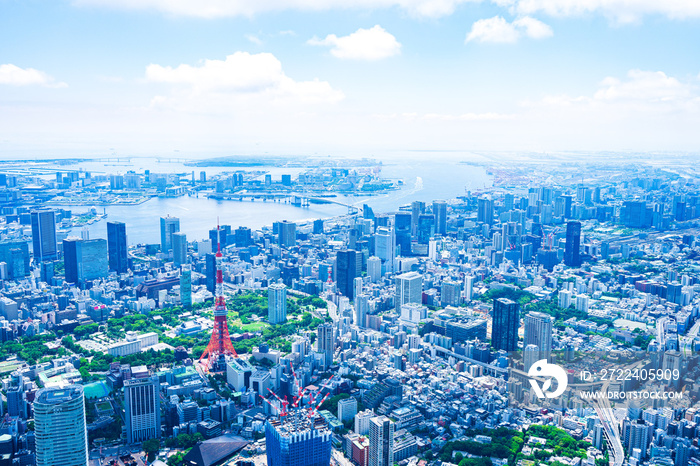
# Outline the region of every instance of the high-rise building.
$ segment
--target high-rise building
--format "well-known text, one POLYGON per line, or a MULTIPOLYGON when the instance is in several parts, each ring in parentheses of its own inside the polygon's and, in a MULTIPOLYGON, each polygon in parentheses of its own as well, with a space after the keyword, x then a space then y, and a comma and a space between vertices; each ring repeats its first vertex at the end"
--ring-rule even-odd
POLYGON ((422 286, 423 276, 417 272, 413 271, 396 276, 395 281, 395 307, 400 310, 402 305, 408 303, 413 303, 422 304, 422 286))
POLYGON ((271 466, 330 466, 332 433, 323 417, 315 414, 310 414, 304 409, 297 409, 289 412, 286 416, 268 420, 265 426, 267 464, 271 466))
POLYGON ((394 463, 394 435, 395 423, 385 416, 380 416, 370 419, 370 430, 369 434, 370 440, 369 466, 392 466, 394 463))
POLYGON ((124 380, 124 396, 127 442, 130 444, 160 437, 161 429, 160 402, 160 389, 159 380, 157 374, 144 377, 124 380))
POLYGON ((363 278, 361 277, 355 277, 353 281, 354 291, 353 290, 353 295, 356 299, 363 291, 363 278))
POLYGON ((22 278, 30 273, 30 258, 28 242, 19 240, 4 240, 0 242, 0 262, 7 264, 7 274, 6 279, 18 279, 22 278))
POLYGON ((181 266, 180 283, 180 299, 182 307, 189 309, 192 305, 192 280, 191 276, 192 272, 190 264, 185 264, 181 266))
POLYGON ((44 209, 31 212, 31 219, 33 246, 33 254, 36 261, 56 260, 58 256, 58 251, 56 235, 56 226, 55 211, 50 209, 44 209))
POLYGON ((540 351, 538 346, 534 344, 525 345, 523 355, 524 371, 528 372, 531 367, 535 363, 540 360, 540 351))
POLYGON ((675 454, 674 466, 686 466, 689 464, 690 454, 690 445, 684 442, 679 442, 676 447, 675 454))
POLYGON ((271 324, 281 324, 286 323, 287 315, 287 310, 286 293, 287 287, 281 283, 273 283, 268 286, 268 322, 271 324))
POLYGON ((412 235, 415 237, 417 234, 418 223, 418 219, 420 215, 425 213, 426 206, 425 202, 419 201, 413 201, 411 205, 411 213, 412 235))
POLYGON ((623 225, 634 228, 645 228, 651 226, 653 218, 653 208, 647 208, 646 201, 625 201, 620 211, 620 220, 623 225))
POLYGON ((338 401, 338 419, 343 423, 354 418, 357 413, 357 399, 351 396, 349 398, 343 399, 338 401))
POLYGON ((572 303, 572 292, 571 292, 567 290, 560 290, 558 294, 558 306, 564 309, 568 308, 572 303))
POLYGON ((212 248, 216 248, 219 243, 222 249, 226 247, 229 243, 228 232, 230 228, 227 230, 225 225, 222 225, 217 228, 209 229, 209 238, 212 243, 212 248))
POLYGON ((126 273, 128 269, 127 249, 128 249, 126 233, 126 225, 121 222, 108 222, 107 225, 109 269, 118 273, 126 273))
POLYGON ((641 452, 641 459, 646 458, 651 435, 654 426, 642 420, 636 420, 629 425, 628 450, 639 449, 641 452))
POLYGON ((376 256, 370 256, 367 261, 367 273, 372 283, 378 283, 382 275, 381 270, 381 259, 376 256))
POLYGON ((491 198, 486 197, 478 199, 477 221, 490 225, 493 224, 493 202, 491 198))
POLYGON ((280 222, 275 222, 272 227, 277 231, 278 237, 278 242, 279 246, 284 247, 293 247, 296 243, 296 224, 285 220, 280 222))
POLYGON ((241 226, 235 230, 234 235, 234 242, 237 247, 247 247, 253 243, 252 234, 250 228, 241 226))
POLYGON ((207 290, 213 293, 215 292, 216 280, 216 258, 215 254, 205 254, 205 281, 207 290))
POLYGON ((518 334, 518 330, 520 322, 519 317, 519 307, 517 303, 507 298, 494 299, 493 308, 492 331, 492 347, 497 350, 513 351, 517 350, 518 334))
POLYGON ((374 411, 370 409, 365 410, 360 412, 355 415, 354 424, 354 432, 357 434, 367 436, 365 435, 369 435, 370 421, 375 415, 374 411))
POLYGON ((581 266, 580 251, 581 223, 577 221, 567 222, 564 261, 565 265, 572 267, 577 267, 581 266))
POLYGON ((332 365, 335 348, 335 344, 334 329, 332 323, 325 323, 318 326, 317 331, 317 350, 324 355, 324 367, 327 368, 332 365))
POLYGON ((355 297, 355 323, 358 327, 362 328, 366 327, 366 320, 369 313, 369 294, 363 293, 355 297))
POLYGON ((432 203, 433 214, 435 218, 435 233, 445 236, 447 232, 447 206, 446 201, 442 200, 437 200, 432 203))
POLYGON ((396 241, 394 229, 387 227, 378 227, 374 235, 375 247, 375 255, 380 258, 384 267, 384 272, 392 272, 394 260, 396 253, 396 241))
POLYGON ((7 388, 7 413, 11 416, 15 416, 23 418, 27 418, 27 407, 26 392, 24 384, 24 377, 19 371, 11 373, 10 382, 7 388))
POLYGON ((425 214, 420 214, 418 218, 417 231, 417 242, 420 244, 428 244, 430 239, 434 235, 435 231, 435 218, 433 215, 425 214))
POLYGON ((62 388, 54 387, 41 389, 36 395, 33 405, 34 411, 36 451, 36 466, 88 466, 88 450, 83 387, 79 385, 69 385, 62 388))
POLYGON ((167 253, 171 251, 173 246, 173 235, 180 231, 180 222, 179 218, 174 217, 168 216, 160 218, 161 247, 161 251, 164 253, 167 253))
POLYGON ((466 275, 464 279, 465 281, 464 289, 465 295, 465 302, 470 302, 473 296, 473 286, 475 278, 474 276, 470 275, 466 275))
POLYGON ((180 232, 172 234, 173 261, 175 266, 179 266, 187 262, 187 249, 188 247, 186 235, 180 232))
POLYGON ((66 281, 70 283, 78 283, 93 280, 107 276, 108 272, 108 258, 107 241, 103 239, 84 240, 77 238, 68 238, 63 241, 65 276, 66 281))
POLYGON ((461 302, 461 283, 456 281, 448 280, 443 280, 441 287, 441 304, 444 306, 448 305, 455 306, 459 306, 461 302))
POLYGON ((396 212, 394 219, 394 227, 396 242, 396 246, 398 247, 400 255, 405 257, 411 255, 411 224, 412 218, 411 213, 405 212, 396 212))
POLYGON ((356 250, 348 249, 350 250, 338 251, 336 258, 336 277, 338 289, 342 294, 352 300, 354 299, 354 279, 360 275, 361 271, 361 266, 362 254, 356 250))
POLYGON ((539 358, 550 360, 551 356, 553 323, 553 318, 550 316, 541 312, 532 311, 527 314, 524 319, 524 348, 530 345, 534 345, 538 348, 539 354, 539 358))

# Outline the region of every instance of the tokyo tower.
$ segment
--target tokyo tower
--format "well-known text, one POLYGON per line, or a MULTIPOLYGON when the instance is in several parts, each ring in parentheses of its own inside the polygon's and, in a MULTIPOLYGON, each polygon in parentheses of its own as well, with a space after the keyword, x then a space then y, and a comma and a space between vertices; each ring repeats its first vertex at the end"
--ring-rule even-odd
POLYGON ((215 256, 216 268, 216 276, 214 321, 214 325, 209 343, 199 359, 200 363, 206 358, 205 366, 211 371, 225 355, 230 355, 234 357, 238 357, 230 338, 227 323, 227 312, 223 290, 222 254, 220 247, 220 238, 219 227, 217 224, 217 252, 215 256))

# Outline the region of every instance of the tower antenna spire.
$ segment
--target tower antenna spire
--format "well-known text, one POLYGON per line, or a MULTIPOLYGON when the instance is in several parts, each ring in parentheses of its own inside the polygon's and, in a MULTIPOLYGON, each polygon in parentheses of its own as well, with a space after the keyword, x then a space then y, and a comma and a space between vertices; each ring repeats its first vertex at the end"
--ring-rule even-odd
POLYGON ((201 361, 206 358, 206 367, 210 370, 214 367, 219 366, 218 369, 222 370, 218 361, 226 355, 238 357, 230 338, 227 323, 227 312, 223 288, 223 283, 222 256, 220 245, 220 230, 219 219, 217 216, 217 252, 215 256, 216 273, 214 321, 210 342, 198 360, 201 361))

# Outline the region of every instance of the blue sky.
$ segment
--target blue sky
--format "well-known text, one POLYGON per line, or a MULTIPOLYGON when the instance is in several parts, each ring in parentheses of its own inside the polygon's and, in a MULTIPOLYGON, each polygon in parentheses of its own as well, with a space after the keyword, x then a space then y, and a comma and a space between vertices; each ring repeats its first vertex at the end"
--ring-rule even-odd
POLYGON ((239 154, 313 154, 366 155, 413 150, 494 151, 669 150, 698 151, 700 143, 700 2, 693 0, 299 0, 255 2, 235 0, 0 0, 0 156, 57 155, 167 155, 177 151, 189 156, 239 154))

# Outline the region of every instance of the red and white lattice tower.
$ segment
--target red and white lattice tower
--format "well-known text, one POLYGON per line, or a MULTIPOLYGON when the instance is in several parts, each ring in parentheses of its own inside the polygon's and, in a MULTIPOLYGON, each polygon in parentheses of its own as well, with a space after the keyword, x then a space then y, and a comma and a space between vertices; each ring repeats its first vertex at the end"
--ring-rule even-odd
POLYGON ((217 252, 215 256, 216 266, 216 276, 214 321, 214 325, 209 343, 199 360, 201 362, 206 359, 206 366, 210 369, 214 366, 221 355, 230 355, 234 357, 238 357, 231 341, 227 324, 227 312, 223 290, 222 252, 220 248, 219 227, 217 224, 217 252))

